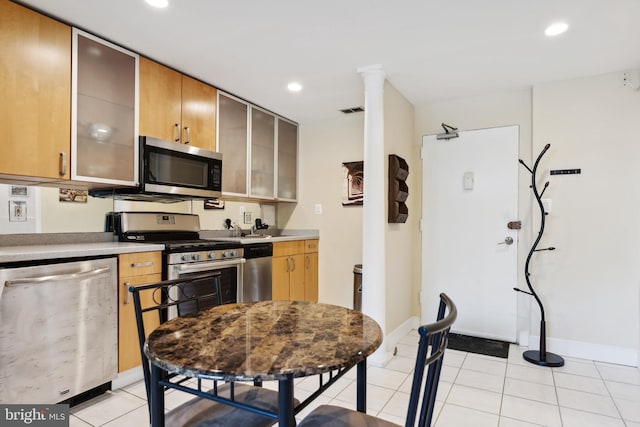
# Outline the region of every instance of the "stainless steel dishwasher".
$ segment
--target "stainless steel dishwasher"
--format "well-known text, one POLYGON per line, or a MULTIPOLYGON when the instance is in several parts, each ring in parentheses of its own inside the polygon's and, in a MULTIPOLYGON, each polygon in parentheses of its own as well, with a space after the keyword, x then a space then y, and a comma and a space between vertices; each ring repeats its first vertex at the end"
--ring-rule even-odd
POLYGON ((0 403, 34 403, 45 404, 62 402, 91 389, 102 386, 117 376, 117 262, 115 257, 67 262, 60 262, 26 266, 22 264, 0 269, 0 403))
POLYGON ((268 300, 272 300, 272 266, 273 244, 270 242, 266 243, 259 243, 243 244, 245 263, 243 269, 242 294, 241 302, 247 302, 268 300))

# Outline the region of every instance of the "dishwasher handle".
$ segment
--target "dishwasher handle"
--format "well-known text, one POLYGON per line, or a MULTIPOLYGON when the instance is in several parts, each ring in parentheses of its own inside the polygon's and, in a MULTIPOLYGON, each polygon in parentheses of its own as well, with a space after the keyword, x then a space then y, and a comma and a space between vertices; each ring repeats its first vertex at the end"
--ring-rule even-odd
POLYGON ((72 273, 26 278, 22 278, 5 281, 5 286, 8 287, 32 283, 38 283, 54 281, 81 279, 89 277, 97 276, 110 271, 111 267, 104 267, 87 271, 83 271, 72 273))

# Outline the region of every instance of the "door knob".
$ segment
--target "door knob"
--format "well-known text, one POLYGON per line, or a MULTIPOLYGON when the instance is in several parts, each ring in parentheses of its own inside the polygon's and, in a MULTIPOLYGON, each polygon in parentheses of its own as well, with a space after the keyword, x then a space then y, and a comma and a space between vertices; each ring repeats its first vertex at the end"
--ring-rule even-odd
POLYGON ((499 242, 498 244, 504 244, 509 245, 513 244, 514 240, 512 237, 509 236, 505 237, 505 238, 503 242, 499 242))

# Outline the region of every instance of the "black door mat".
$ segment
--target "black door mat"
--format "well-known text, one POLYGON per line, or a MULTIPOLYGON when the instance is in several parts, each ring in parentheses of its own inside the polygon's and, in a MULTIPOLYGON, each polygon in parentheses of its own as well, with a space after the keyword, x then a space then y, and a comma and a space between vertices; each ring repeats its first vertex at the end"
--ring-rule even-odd
POLYGON ((503 341, 469 336, 460 334, 450 333, 449 336, 449 340, 447 348, 479 354, 487 355, 502 358, 508 358, 509 343, 503 341))

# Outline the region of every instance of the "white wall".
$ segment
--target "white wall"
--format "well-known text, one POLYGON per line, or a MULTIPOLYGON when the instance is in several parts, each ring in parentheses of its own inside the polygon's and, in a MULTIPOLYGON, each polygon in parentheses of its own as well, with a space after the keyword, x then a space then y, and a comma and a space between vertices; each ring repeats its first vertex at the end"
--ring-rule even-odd
MULTIPOLYGON (((581 175, 545 176, 551 183, 544 197, 552 199, 552 210, 548 217, 542 245, 557 247, 556 251, 539 256, 533 277, 545 304, 550 351, 632 365, 637 363, 640 331, 639 285, 640 281, 640 228, 637 221, 640 216, 640 167, 640 93, 622 86, 619 72, 600 76, 534 86, 533 95, 533 153, 539 152, 545 144, 550 143, 551 147, 543 162, 544 170, 572 168, 581 168, 581 175)), ((534 309, 532 319, 532 333, 537 333, 538 312, 534 309)))
POLYGON ((420 312, 419 300, 420 280, 420 241, 419 226, 421 201, 420 180, 421 173, 420 144, 414 133, 414 107, 387 81, 384 88, 384 126, 385 152, 387 156, 385 160, 385 188, 388 188, 388 154, 395 154, 405 159, 409 166, 409 175, 406 182, 409 189, 409 196, 406 202, 409 214, 406 223, 388 223, 386 229, 386 281, 386 333, 390 333, 403 325, 410 318, 420 312))
POLYGON ((353 300, 353 268, 355 264, 362 263, 362 207, 355 206, 343 207, 342 202, 343 174, 342 162, 363 161, 364 117, 361 112, 333 120, 301 124, 299 131, 299 200, 297 205, 283 204, 278 205, 278 222, 282 228, 318 229, 320 237, 319 248, 319 301, 343 306, 351 308, 353 300), (316 204, 322 205, 322 214, 318 215, 314 213, 316 204))
MULTIPOLYGON (((363 160, 364 118, 361 113, 334 120, 303 124, 300 128, 300 198, 297 206, 279 206, 279 222, 290 228, 314 228, 320 231, 319 278, 319 301, 351 307, 353 299, 353 265, 362 262, 362 207, 342 207, 341 200, 343 177, 341 163, 349 161, 363 160), (314 209, 316 204, 322 204, 323 214, 315 215, 314 209)), ((419 286, 419 236, 418 231, 420 203, 420 177, 419 144, 415 138, 413 121, 414 115, 413 106, 391 85, 387 82, 384 89, 385 129, 385 154, 398 154, 409 162, 410 172, 407 182, 410 194, 407 203, 410 214, 405 224, 386 224, 386 309, 385 317, 387 333, 394 331, 412 317, 419 314, 418 296, 419 286)), ((385 157, 385 184, 387 181, 388 161, 385 157)), ((366 293, 366 282, 362 290, 366 293)))

